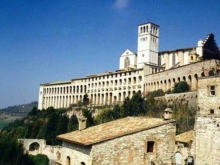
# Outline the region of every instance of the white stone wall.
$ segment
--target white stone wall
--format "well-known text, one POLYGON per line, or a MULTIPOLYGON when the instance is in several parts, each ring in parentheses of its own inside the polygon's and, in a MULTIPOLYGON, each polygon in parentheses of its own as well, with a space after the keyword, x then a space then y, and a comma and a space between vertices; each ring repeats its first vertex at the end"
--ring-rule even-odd
POLYGON ((68 108, 70 104, 76 104, 80 101, 82 101, 85 94, 88 94, 89 99, 91 104, 96 105, 100 105, 121 103, 126 97, 132 97, 134 92, 140 92, 144 91, 144 84, 143 69, 135 69, 135 70, 116 72, 110 72, 105 74, 99 75, 90 76, 85 78, 77 79, 73 79, 70 83, 66 83, 42 84, 40 88, 43 90, 42 95, 39 96, 39 107, 45 108, 45 109, 51 106, 55 108, 68 108))
POLYGON ((129 67, 134 68, 138 67, 137 66, 137 55, 132 52, 131 51, 127 49, 120 57, 119 67, 120 71, 121 69, 125 69, 125 59, 128 58, 129 58, 129 63, 130 63, 129 67))

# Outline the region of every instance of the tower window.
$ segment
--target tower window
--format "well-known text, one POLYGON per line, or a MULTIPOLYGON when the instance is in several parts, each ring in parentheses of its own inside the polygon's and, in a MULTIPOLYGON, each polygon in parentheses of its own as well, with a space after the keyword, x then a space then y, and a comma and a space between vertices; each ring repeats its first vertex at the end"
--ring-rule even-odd
POLYGON ((210 114, 214 114, 214 109, 210 109, 210 114))
POLYGON ((142 57, 144 57, 144 54, 142 54, 142 57))

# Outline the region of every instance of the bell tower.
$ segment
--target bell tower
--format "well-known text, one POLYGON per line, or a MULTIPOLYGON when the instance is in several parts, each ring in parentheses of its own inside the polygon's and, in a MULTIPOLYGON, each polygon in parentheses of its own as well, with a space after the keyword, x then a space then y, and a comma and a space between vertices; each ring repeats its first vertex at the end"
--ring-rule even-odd
POLYGON ((148 23, 142 24, 138 26, 138 37, 137 63, 137 68, 142 68, 145 62, 146 63, 151 64, 158 65, 158 56, 159 38, 159 26, 153 23, 149 22, 148 23))

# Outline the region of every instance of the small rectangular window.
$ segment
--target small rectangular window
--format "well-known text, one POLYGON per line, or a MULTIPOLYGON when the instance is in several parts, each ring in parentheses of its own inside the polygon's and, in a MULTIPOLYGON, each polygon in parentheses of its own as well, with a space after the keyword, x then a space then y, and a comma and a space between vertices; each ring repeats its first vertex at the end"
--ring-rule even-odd
POLYGON ((215 96, 215 86, 210 86, 209 88, 210 96, 215 96))
POLYGON ((214 114, 214 109, 210 109, 210 114, 214 114))
POLYGON ((155 142, 153 141, 148 141, 147 144, 147 152, 154 152, 154 146, 155 142))

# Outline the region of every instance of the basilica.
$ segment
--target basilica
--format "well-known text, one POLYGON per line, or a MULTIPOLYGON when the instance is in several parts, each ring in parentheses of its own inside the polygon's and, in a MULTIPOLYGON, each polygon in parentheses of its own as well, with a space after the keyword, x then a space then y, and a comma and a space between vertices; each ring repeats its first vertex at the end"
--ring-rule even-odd
POLYGON ((219 59, 219 55, 215 43, 213 45, 214 35, 210 34, 203 40, 199 40, 196 46, 164 51, 159 52, 158 48, 159 42, 159 26, 151 22, 138 25, 138 41, 137 52, 133 52, 128 49, 121 54, 119 61, 119 67, 116 71, 108 72, 101 74, 95 74, 84 77, 72 79, 73 80, 46 83, 40 84, 39 95, 38 109, 45 109, 52 106, 55 108, 67 108, 72 104, 76 104, 80 101, 82 101, 84 95, 88 95, 90 105, 109 105, 120 104, 127 97, 132 97, 133 93, 139 92, 144 96, 149 92, 160 89, 164 91, 172 90, 174 84, 180 81, 186 81, 190 86, 190 91, 197 91, 198 87, 198 78, 216 66, 216 63, 209 60, 214 59, 219 59))

